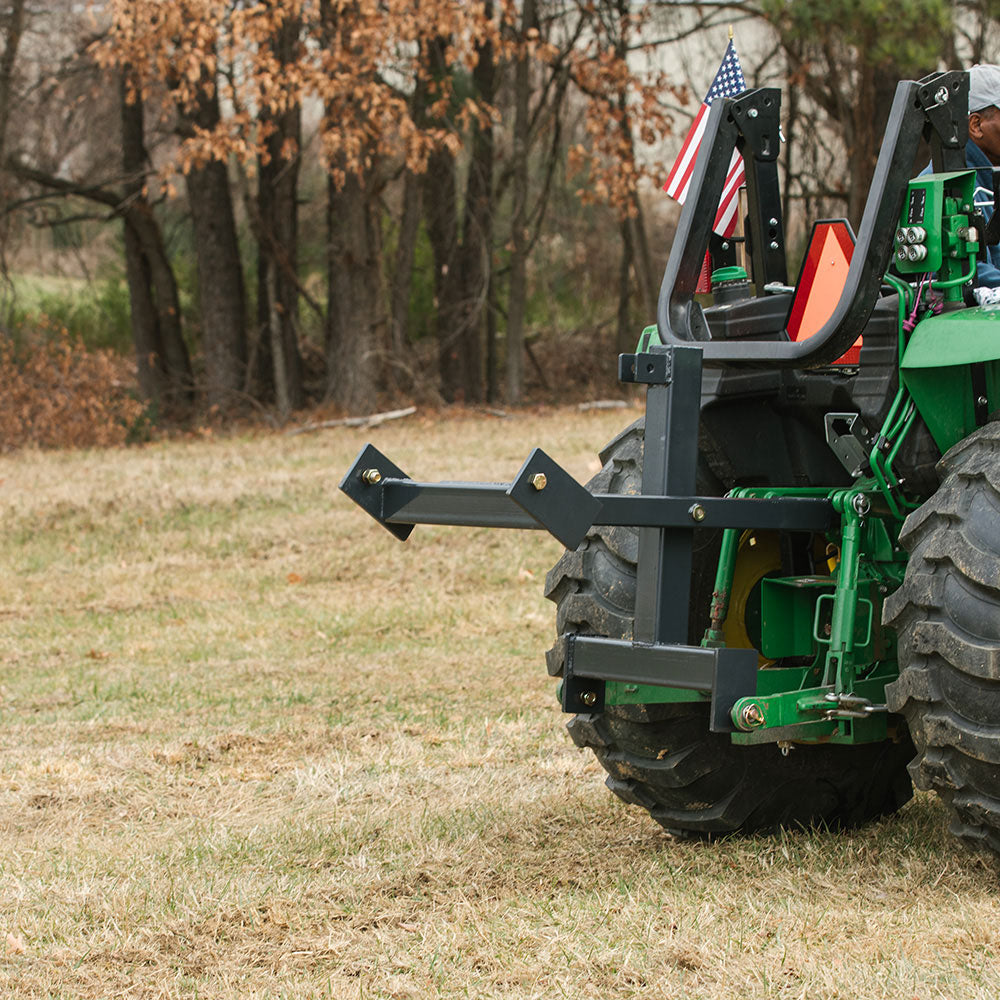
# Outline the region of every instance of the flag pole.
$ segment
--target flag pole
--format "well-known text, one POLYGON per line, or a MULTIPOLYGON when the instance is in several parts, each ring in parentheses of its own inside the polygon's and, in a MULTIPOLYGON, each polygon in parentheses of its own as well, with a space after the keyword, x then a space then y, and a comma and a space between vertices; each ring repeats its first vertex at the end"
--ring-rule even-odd
MULTIPOLYGON (((737 217, 736 228, 738 232, 742 232, 744 219, 742 189, 737 195, 737 217)), ((745 269, 747 265, 745 253, 746 246, 745 241, 745 232, 742 238, 736 243, 737 253, 737 259, 745 269)), ((733 25, 731 22, 728 27, 729 42, 732 43, 734 39, 734 30, 733 25)))

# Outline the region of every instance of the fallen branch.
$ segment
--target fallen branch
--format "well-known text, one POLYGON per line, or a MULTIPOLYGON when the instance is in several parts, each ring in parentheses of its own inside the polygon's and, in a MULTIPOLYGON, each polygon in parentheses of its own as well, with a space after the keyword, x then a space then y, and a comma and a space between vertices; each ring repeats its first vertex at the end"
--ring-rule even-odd
POLYGON ((614 409, 625 408, 630 405, 626 400, 599 400, 588 402, 578 404, 578 410, 582 411, 600 409, 614 409))
POLYGON ((362 427, 369 428, 377 426, 387 421, 403 418, 416 413, 416 407, 412 406, 407 408, 379 413, 361 417, 351 417, 312 423, 287 431, 286 436, 292 436, 337 427, 362 427))

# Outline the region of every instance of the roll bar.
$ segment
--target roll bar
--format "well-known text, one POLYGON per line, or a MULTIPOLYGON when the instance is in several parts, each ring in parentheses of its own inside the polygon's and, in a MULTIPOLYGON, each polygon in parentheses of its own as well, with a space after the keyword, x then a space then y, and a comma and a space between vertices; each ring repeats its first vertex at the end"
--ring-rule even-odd
MULTIPOLYGON (((662 345, 699 345, 706 367, 787 367, 808 368, 831 363, 848 349, 862 332, 875 305, 882 280, 889 263, 895 232, 922 137, 930 141, 934 170, 964 169, 967 135, 968 73, 952 71, 898 83, 844 288, 831 317, 816 334, 804 341, 711 340, 707 323, 694 294, 733 149, 738 149, 744 158, 751 204, 760 162, 772 167, 777 151, 777 136, 761 136, 760 121, 777 121, 776 90, 764 88, 713 103, 661 286, 656 320, 662 345)), ((756 263, 763 247, 774 242, 760 213, 750 212, 750 238, 756 263)))

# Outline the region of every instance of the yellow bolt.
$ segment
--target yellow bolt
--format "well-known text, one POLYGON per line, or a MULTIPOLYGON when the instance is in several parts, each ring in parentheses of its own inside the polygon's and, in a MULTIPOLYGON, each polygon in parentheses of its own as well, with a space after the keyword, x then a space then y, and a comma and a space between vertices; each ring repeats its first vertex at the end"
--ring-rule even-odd
POLYGON ((531 479, 531 484, 537 492, 545 489, 547 482, 547 476, 543 473, 535 473, 531 479))
POLYGON ((381 481, 382 476, 379 470, 375 468, 371 468, 364 471, 361 476, 362 480, 369 485, 376 485, 381 481))

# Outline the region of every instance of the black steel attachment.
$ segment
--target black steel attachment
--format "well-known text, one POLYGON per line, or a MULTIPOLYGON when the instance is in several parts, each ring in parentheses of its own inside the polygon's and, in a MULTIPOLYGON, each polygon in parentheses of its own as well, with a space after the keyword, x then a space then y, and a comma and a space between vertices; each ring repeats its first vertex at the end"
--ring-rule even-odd
POLYGON ((400 540, 406 540, 413 529, 414 523, 389 523, 386 516, 385 495, 386 482, 410 483, 405 473, 372 445, 366 444, 340 483, 339 488, 364 510, 378 521, 400 540))
POLYGON ((606 682, 669 687, 701 692, 711 696, 710 727, 713 732, 736 732, 730 713, 737 700, 755 693, 758 659, 757 650, 644 643, 590 636, 566 635, 559 640, 564 647, 560 656, 551 659, 563 664, 562 711, 570 713, 604 711, 606 682))
POLYGON ((693 531, 700 528, 750 528, 814 532, 829 530, 839 522, 831 502, 824 498, 722 498, 694 494, 700 410, 701 350, 693 346, 672 346, 620 358, 619 369, 624 380, 648 385, 642 487, 638 495, 592 494, 539 448, 533 450, 511 483, 417 483, 369 443, 363 448, 339 488, 397 537, 405 540, 416 523, 547 530, 568 548, 575 549, 594 526, 633 526, 639 533, 633 642, 586 636, 565 636, 563 704, 566 711, 601 711, 608 681, 675 687, 712 694, 712 729, 732 732, 729 711, 738 698, 754 694, 758 654, 752 650, 687 647, 693 531))
MULTIPOLYGON (((813 336, 801 341, 722 340, 702 343, 705 365, 720 367, 739 365, 807 368, 828 364, 840 356, 860 335, 873 309, 892 250, 895 230, 921 139, 929 140, 935 169, 963 169, 967 127, 968 74, 957 72, 936 73, 920 81, 902 81, 897 88, 842 296, 827 323, 813 336)), ((660 341, 667 346, 709 341, 708 326, 694 295, 733 149, 741 151, 747 175, 751 249, 758 293, 780 270, 779 255, 783 255, 781 220, 776 208, 776 178, 773 159, 777 151, 777 91, 762 89, 712 103, 660 291, 657 317, 660 341)))
POLYGON ((416 523, 469 526, 545 529, 569 548, 575 548, 583 539, 601 508, 601 503, 539 448, 533 450, 511 484, 460 483, 416 483, 369 443, 362 450, 340 484, 340 489, 396 536, 404 541, 416 523))
POLYGON ((466 482, 423 483, 412 480, 374 446, 366 444, 340 484, 340 489, 395 536, 405 541, 416 524, 429 524, 546 530, 568 548, 578 547, 592 526, 632 526, 642 528, 693 528, 756 527, 764 530, 823 531, 836 524, 832 506, 824 499, 795 498, 743 499, 697 496, 591 494, 541 449, 534 449, 512 482, 498 484, 466 482))

